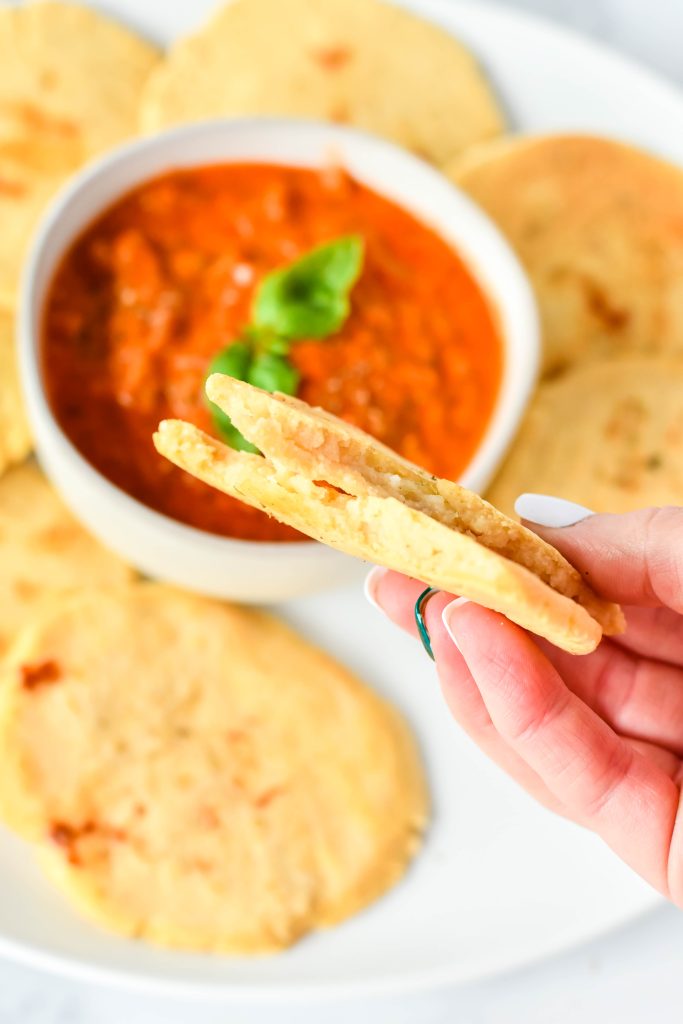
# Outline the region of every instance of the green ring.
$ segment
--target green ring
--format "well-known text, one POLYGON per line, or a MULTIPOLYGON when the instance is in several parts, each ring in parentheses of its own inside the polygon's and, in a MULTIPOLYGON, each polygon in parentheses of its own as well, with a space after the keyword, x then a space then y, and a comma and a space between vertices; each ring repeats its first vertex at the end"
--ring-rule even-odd
POLYGON ((424 609, 429 599, 435 594, 439 592, 436 588, 429 587, 421 593, 416 602, 414 608, 414 617, 420 639, 425 650, 431 660, 435 660, 432 648, 429 634, 424 617, 424 609))

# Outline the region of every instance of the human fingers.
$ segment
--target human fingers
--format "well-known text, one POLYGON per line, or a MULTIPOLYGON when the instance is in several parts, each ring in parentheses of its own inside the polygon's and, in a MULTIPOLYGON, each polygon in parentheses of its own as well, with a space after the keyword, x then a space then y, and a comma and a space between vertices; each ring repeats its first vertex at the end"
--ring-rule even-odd
POLYGON ((527 633, 501 616, 470 603, 444 610, 444 621, 480 692, 492 722, 503 740, 533 769, 570 815, 595 830, 625 861, 662 891, 668 893, 669 852, 680 796, 679 787, 665 769, 616 732, 564 684, 558 672, 527 633))
MULTIPOLYGON (((454 600, 453 595, 439 592, 428 601, 424 608, 425 621, 430 637, 441 688, 447 705, 454 718, 486 755, 513 778, 537 800, 557 813, 564 813, 559 801, 551 794, 535 772, 518 757, 501 738, 494 727, 480 694, 469 673, 462 657, 448 635, 442 621, 442 610, 454 600)), ((366 588, 366 594, 371 602, 394 622, 417 638, 414 614, 415 603, 425 588, 425 584, 395 572, 382 569, 370 573, 366 588)))
MULTIPOLYGON (((390 620, 416 638, 418 634, 414 613, 414 606, 421 593, 426 589, 426 584, 404 575, 375 565, 368 574, 365 583, 365 595, 369 602, 380 611, 387 615, 390 620)), ((449 595, 446 604, 453 600, 455 596, 449 595)))
POLYGON ((656 656, 659 660, 683 667, 683 630, 680 615, 666 607, 645 607, 623 606, 626 622, 626 629, 624 633, 611 638, 615 643, 637 654, 656 656))
MULTIPOLYGON (((619 733, 662 747, 676 755, 683 755, 683 671, 666 664, 639 657, 606 639, 591 655, 578 657, 569 654, 538 638, 536 642, 571 689, 619 733)), ((375 599, 390 618, 412 635, 417 635, 413 611, 415 602, 424 589, 423 583, 387 570, 375 574, 375 599)), ((444 693, 454 715, 473 736, 475 723, 469 718, 466 726, 463 719, 462 686, 451 687, 442 683, 444 693)), ((426 607, 435 646, 441 633, 440 611, 453 598, 441 596, 426 607)), ((477 741, 493 757, 483 732, 477 728, 477 741)), ((483 702, 476 688, 469 696, 470 708, 483 702)), ((440 646, 440 663, 449 665, 449 650, 440 646)), ((645 614, 674 614, 666 610, 648 609, 645 614)), ((491 720, 484 708, 478 708, 477 719, 484 714, 491 720)))
POLYGON ((660 768, 664 772, 680 787, 682 780, 683 767, 681 758, 669 751, 662 748, 656 744, 637 739, 627 738, 627 742, 637 751, 645 756, 660 768))
POLYGON ((515 509, 527 525, 559 550, 579 570, 590 585, 604 598, 628 605, 665 606, 679 613, 683 612, 683 509, 675 507, 647 509, 619 515, 604 514, 592 515, 586 508, 580 513, 581 506, 540 495, 524 494, 516 501, 515 509), (562 522, 561 512, 565 506, 569 520, 566 526, 548 525, 562 522), (583 515, 578 521, 571 522, 571 517, 583 515))
POLYGON ((538 645, 570 689, 612 727, 618 733, 659 745, 678 755, 683 755, 683 669, 635 654, 606 638, 591 655, 579 657, 573 656, 540 639, 538 645))

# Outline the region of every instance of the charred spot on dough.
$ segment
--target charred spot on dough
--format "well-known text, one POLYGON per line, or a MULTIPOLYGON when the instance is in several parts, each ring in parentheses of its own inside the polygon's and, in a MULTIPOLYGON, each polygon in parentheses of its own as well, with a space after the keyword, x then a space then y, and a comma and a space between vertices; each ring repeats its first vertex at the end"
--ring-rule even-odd
POLYGON ((81 862, 78 847, 79 842, 89 837, 99 835, 108 839, 119 841, 124 841, 128 838, 124 830, 91 820, 87 820, 81 824, 74 824, 56 819, 50 826, 48 832, 49 838, 54 845, 63 850, 68 861, 73 866, 80 866, 81 862))
POLYGON ((254 805, 258 808, 266 808, 270 803, 284 792, 284 787, 280 786, 273 786, 256 796, 254 800, 254 805))
POLYGON ((324 480, 317 479, 313 481, 314 485, 329 492, 333 492, 348 497, 352 496, 348 492, 343 490, 343 489, 324 480))
POLYGON ((90 821, 78 826, 62 821, 54 821, 50 827, 49 832, 50 840, 58 847, 63 850, 70 864, 77 867, 80 863, 77 850, 77 843, 81 838, 94 832, 96 828, 95 824, 90 821))
POLYGON ((31 132, 41 132, 63 137, 73 137, 79 134, 78 124, 73 120, 50 113, 35 104, 25 101, 4 101, 1 105, 3 112, 23 129, 27 129, 31 132))
POLYGON ((324 69, 328 71, 337 71, 344 67, 351 61, 353 54, 351 48, 341 45, 325 47, 314 51, 311 54, 312 59, 324 69))
POLYGON ((6 177, 0 176, 0 197, 5 196, 11 198, 18 199, 23 197, 28 193, 28 189, 26 185, 19 181, 13 180, 6 177))
POLYGON ((618 332, 628 326, 630 315, 627 309, 616 306, 601 287, 589 279, 585 279, 584 282, 586 302, 591 313, 610 331, 618 332))
POLYGON ((55 683, 61 678, 62 674, 59 664, 54 659, 47 659, 37 663, 21 665, 19 669, 22 687, 27 690, 34 690, 43 685, 55 683))
POLYGON ((79 530, 75 523, 67 522, 61 522, 52 525, 35 533, 32 539, 34 546, 41 548, 46 551, 53 551, 58 552, 61 548, 73 543, 78 538, 79 530))
POLYGON ((72 825, 60 821, 56 821, 50 826, 49 835, 52 842, 61 847, 66 848, 71 846, 78 834, 78 830, 72 825))
POLYGON ((431 162, 430 154, 425 147, 419 144, 412 144, 409 148, 412 153, 421 159, 427 162, 431 162))
POLYGON ((351 111, 348 105, 343 103, 339 103, 329 109, 328 114, 330 120, 335 123, 346 124, 350 123, 351 119, 351 111))
POLYGON ((40 587, 32 581, 23 579, 16 579, 12 585, 12 589, 17 600, 21 602, 25 602, 35 600, 40 593, 40 587))

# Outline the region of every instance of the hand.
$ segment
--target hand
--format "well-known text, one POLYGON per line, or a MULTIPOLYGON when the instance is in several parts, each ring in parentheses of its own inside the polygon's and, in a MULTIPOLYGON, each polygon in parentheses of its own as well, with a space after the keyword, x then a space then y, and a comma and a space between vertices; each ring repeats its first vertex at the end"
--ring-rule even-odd
MULTIPOLYGON (((527 521, 527 525, 560 550, 587 578, 599 595, 623 604, 628 626, 624 635, 603 640, 593 654, 574 657, 531 635, 499 614, 469 602, 453 604, 454 596, 438 592, 426 605, 425 614, 441 686, 452 715, 482 749, 542 804, 597 832, 619 856, 667 897, 683 907, 683 811, 680 806, 683 766, 683 508, 665 508, 620 515, 594 515, 565 528, 545 528, 527 521)), ((424 584, 392 572, 375 568, 368 579, 368 595, 396 623, 416 636, 413 608, 424 584)), ((548 510, 550 500, 525 495, 524 508, 548 510)), ((553 499, 554 511, 579 508, 553 499)))

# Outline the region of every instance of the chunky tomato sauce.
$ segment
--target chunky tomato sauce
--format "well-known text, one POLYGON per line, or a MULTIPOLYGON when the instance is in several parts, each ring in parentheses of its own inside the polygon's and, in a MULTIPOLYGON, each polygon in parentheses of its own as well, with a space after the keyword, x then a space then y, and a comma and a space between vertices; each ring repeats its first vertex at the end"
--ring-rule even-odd
POLYGON ((321 172, 267 165, 220 165, 177 171, 148 182, 120 199, 91 225, 65 255, 49 291, 44 320, 43 356, 50 403, 61 426, 88 460, 119 487, 151 507, 201 529, 234 537, 259 540, 297 540, 301 535, 185 474, 154 452, 151 435, 162 417, 182 418, 212 432, 211 420, 203 402, 203 383, 211 358, 234 339, 249 319, 253 289, 264 274, 295 259, 317 245, 349 233, 360 233, 366 245, 363 272, 351 295, 352 312, 340 333, 327 339, 294 343, 291 357, 302 375, 298 395, 350 421, 436 474, 456 479, 476 449, 493 409, 501 379, 502 349, 493 312, 473 277, 452 249, 432 230, 337 169, 321 172))

